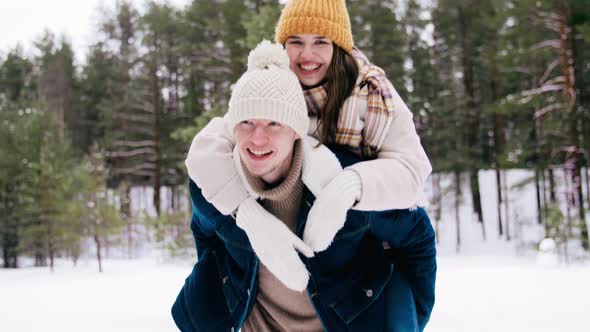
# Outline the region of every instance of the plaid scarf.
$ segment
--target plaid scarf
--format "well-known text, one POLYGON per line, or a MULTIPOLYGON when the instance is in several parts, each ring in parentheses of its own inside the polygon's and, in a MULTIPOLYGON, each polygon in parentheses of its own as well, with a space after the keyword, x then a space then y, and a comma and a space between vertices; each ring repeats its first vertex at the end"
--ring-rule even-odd
MULTIPOLYGON (((380 150, 393 118, 393 87, 382 69, 370 63, 364 55, 355 47, 351 53, 357 62, 359 73, 355 87, 350 97, 346 99, 340 111, 339 116, 335 144, 350 146, 355 153, 362 155, 365 160, 375 158, 380 150), (364 112, 364 118, 361 117, 364 112)), ((318 87, 304 91, 309 115, 313 117, 318 115, 325 105, 327 95, 326 84, 318 87)))

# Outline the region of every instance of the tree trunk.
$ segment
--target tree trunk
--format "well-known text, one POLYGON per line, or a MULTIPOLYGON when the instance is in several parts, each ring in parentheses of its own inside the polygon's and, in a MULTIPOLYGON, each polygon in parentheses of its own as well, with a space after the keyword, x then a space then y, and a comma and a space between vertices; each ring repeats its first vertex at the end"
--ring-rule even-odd
POLYGON ((547 197, 547 186, 545 176, 545 169, 542 169, 540 175, 541 173, 541 185, 543 204, 543 209, 542 211, 543 215, 543 219, 545 222, 545 238, 549 237, 550 231, 549 233, 548 214, 547 206, 549 205, 547 197))
POLYGON ((130 201, 131 189, 131 185, 126 183, 124 187, 123 196, 121 200, 121 212, 123 217, 126 221, 127 249, 127 255, 128 259, 133 259, 133 230, 134 232, 133 223, 133 218, 131 218, 131 210, 130 201))
POLYGON ((503 171, 504 196, 505 218, 505 228, 506 240, 509 241, 511 240, 510 229, 510 221, 509 198, 507 174, 503 171))
POLYGON ((159 86, 156 66, 151 69, 152 87, 152 128, 154 144, 154 165, 155 163, 154 173, 152 179, 152 184, 154 191, 153 202, 157 215, 160 216, 160 171, 159 148, 159 133, 158 122, 159 100, 159 86))
POLYGON ((47 259, 46 252, 43 240, 38 237, 33 240, 34 251, 35 261, 34 266, 39 267, 43 267, 47 266, 47 259))
POLYGON ((537 224, 541 225, 543 224, 542 209, 543 208, 541 198, 540 177, 539 173, 540 173, 538 169, 535 169, 535 188, 536 196, 537 216, 537 224))
POLYGON ((503 235, 504 231, 503 233, 502 210, 503 201, 502 192, 502 171, 497 168, 499 167, 496 167, 496 176, 497 192, 498 206, 497 204, 498 222, 498 235, 500 239, 503 235))
MULTIPOLYGON (((588 202, 588 206, 590 209, 590 175, 589 171, 590 165, 586 164, 585 173, 586 192, 588 202)), ((590 153, 589 154, 590 156, 590 153)))
POLYGON ((434 212, 435 226, 435 233, 436 243, 440 243, 439 232, 440 221, 442 212, 442 193, 440 187, 440 174, 433 174, 431 177, 432 181, 433 193, 433 202, 435 206, 434 212))
MULTIPOLYGON (((494 119, 494 158, 495 162, 494 166, 496 175, 497 192, 498 206, 497 204, 498 224, 498 236, 501 238, 503 234, 502 215, 502 187, 501 174, 502 172, 500 159, 503 154, 505 143, 505 134, 504 117, 502 113, 496 112, 494 119)), ((493 59, 491 74, 492 72, 491 86, 491 90, 493 94, 493 100, 496 101, 501 98, 498 68, 495 57, 493 59)), ((497 54, 497 46, 493 49, 497 54)))
POLYGON ((555 186, 556 188, 555 182, 555 178, 553 170, 554 169, 550 166, 548 169, 549 184, 550 198, 550 202, 552 203, 556 203, 557 201, 556 197, 556 193, 555 186))
POLYGON ((16 226, 11 224, 13 223, 16 224, 16 222, 11 222, 9 219, 5 222, 9 224, 4 228, 2 238, 3 268, 18 268, 18 254, 17 250, 18 246, 18 236, 16 230, 16 226))
POLYGON ((462 193, 461 190, 461 172, 456 170, 454 175, 455 181, 455 204, 456 226, 456 253, 460 252, 461 242, 460 219, 460 206, 462 193))
POLYGON ((474 207, 474 211, 478 217, 478 221, 481 225, 482 233, 482 238, 485 242, 486 238, 485 225, 483 221, 483 216, 481 200, 480 189, 478 178, 478 169, 471 169, 470 176, 470 186, 472 195, 472 199, 474 207))
POLYGON ((470 179, 469 177, 473 206, 473 212, 477 214, 478 222, 482 223, 483 236, 485 240, 485 233, 480 191, 478 177, 479 150, 477 149, 479 129, 479 120, 477 112, 477 105, 475 97, 475 86, 473 68, 472 51, 467 41, 467 32, 468 28, 462 6, 458 6, 458 17, 461 39, 461 55, 463 70, 463 83, 467 97, 467 106, 468 112, 467 119, 468 123, 467 134, 467 141, 476 147, 469 149, 470 179))
POLYGON ((579 122, 578 112, 575 107, 576 101, 576 91, 574 85, 575 79, 575 56, 573 28, 567 25, 567 21, 571 16, 571 8, 568 2, 563 0, 558 2, 560 34, 560 50, 562 69, 564 80, 564 92, 568 105, 567 112, 569 113, 570 123, 569 138, 570 136, 570 146, 574 149, 568 162, 572 165, 571 176, 572 191, 570 197, 574 206, 578 206, 578 211, 579 225, 581 229, 581 237, 583 248, 589 250, 588 235, 588 231, 585 220, 584 202, 581 184, 581 155, 578 150, 580 145, 578 128, 579 122))
POLYGON ((52 230, 50 221, 48 224, 47 241, 47 245, 50 263, 50 269, 52 273, 54 270, 55 248, 54 247, 52 230))
POLYGON ((572 188, 570 187, 569 178, 566 170, 563 171, 564 179, 565 191, 564 196, 565 194, 566 210, 566 223, 565 227, 562 232, 563 237, 563 241, 564 255, 566 263, 569 263, 568 245, 570 236, 571 226, 571 207, 570 196, 572 193, 572 188))
POLYGON ((101 241, 98 235, 98 234, 95 233, 94 236, 94 240, 96 247, 96 253, 98 262, 99 272, 102 272, 102 265, 101 246, 101 241))

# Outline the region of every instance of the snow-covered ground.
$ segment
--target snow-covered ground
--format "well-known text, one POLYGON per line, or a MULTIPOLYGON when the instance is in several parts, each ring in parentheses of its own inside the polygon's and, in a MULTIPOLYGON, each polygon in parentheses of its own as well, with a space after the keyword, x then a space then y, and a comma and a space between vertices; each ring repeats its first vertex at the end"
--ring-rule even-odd
MULTIPOLYGON (((53 274, 46 268, 24 268, 16 270, 0 270, 0 331, 15 332, 45 331, 50 332, 170 332, 177 331, 170 315, 170 308, 191 266, 185 263, 170 264, 158 262, 154 259, 136 260, 107 260, 104 265, 104 272, 99 274, 95 261, 82 262, 75 268, 68 262, 61 262, 53 274)), ((439 269, 437 285, 437 302, 427 332, 504 332, 519 331, 551 332, 562 331, 577 332, 588 331, 587 317, 590 294, 590 266, 548 267, 536 265, 533 259, 499 256, 441 256, 439 260, 439 269)))
MULTIPOLYGON (((491 171, 482 171, 479 175, 487 240, 483 241, 482 228, 472 213, 468 182, 464 180, 459 214, 461 241, 460 251, 457 255, 457 232, 453 193, 449 192, 443 198, 439 229, 437 289, 437 302, 426 332, 520 332, 524 331, 547 332, 581 332, 590 331, 587 321, 590 296, 590 263, 580 263, 575 260, 583 256, 574 244, 569 245, 573 263, 566 265, 537 265, 534 249, 543 236, 543 227, 537 224, 534 185, 530 183, 518 189, 511 186, 523 182, 533 174, 529 171, 515 170, 507 173, 510 204, 508 209, 511 240, 498 236, 495 174, 491 171)), ((186 262, 162 262, 168 260, 152 258, 135 260, 108 259, 104 264, 104 273, 98 273, 95 260, 82 261, 75 269, 70 262, 60 260, 53 274, 48 268, 25 267, 17 270, 0 269, 0 331, 15 332, 45 331, 50 332, 170 332, 177 331, 170 314, 170 308, 193 265, 186 262)), ((134 211, 144 210, 150 212, 151 193, 149 188, 135 188, 132 194, 132 207, 134 211)), ((446 175, 441 182, 443 191, 447 191, 452 179, 446 175)), ((558 172, 558 196, 563 199, 563 186, 558 172)), ((429 207, 429 214, 434 217, 434 207, 429 207)), ((429 197, 432 193, 429 186, 426 190, 429 197)), ((507 222, 504 209, 503 222, 507 222)))

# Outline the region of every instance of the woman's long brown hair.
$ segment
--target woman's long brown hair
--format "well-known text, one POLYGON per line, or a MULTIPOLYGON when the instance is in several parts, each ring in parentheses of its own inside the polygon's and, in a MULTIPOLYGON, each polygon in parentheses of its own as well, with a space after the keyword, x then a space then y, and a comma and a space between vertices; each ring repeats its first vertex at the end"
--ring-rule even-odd
POLYGON ((332 144, 336 142, 336 135, 338 122, 340 111, 346 99, 352 94, 358 75, 358 68, 355 59, 347 52, 334 43, 334 51, 332 59, 326 75, 327 83, 326 81, 327 99, 325 105, 318 115, 319 122, 318 127, 319 140, 323 144, 332 144))

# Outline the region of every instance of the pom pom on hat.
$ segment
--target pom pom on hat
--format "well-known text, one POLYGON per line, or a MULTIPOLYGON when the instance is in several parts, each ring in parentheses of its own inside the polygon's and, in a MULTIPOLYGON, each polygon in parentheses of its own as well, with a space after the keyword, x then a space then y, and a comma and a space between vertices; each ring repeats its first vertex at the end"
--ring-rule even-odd
POLYGON ((278 67, 289 68, 290 61, 288 56, 282 45, 276 43, 272 43, 268 40, 263 40, 256 48, 249 53, 248 60, 248 71, 259 69, 268 69, 268 67, 273 65, 278 67))
POLYGON ((250 119, 265 119, 278 122, 290 127, 301 137, 306 136, 309 126, 309 118, 306 104, 301 85, 296 75, 289 67, 289 58, 282 45, 265 40, 258 45, 248 56, 248 69, 240 78, 234 86, 229 103, 228 113, 224 118, 229 129, 233 132, 236 125, 242 121, 250 119))

